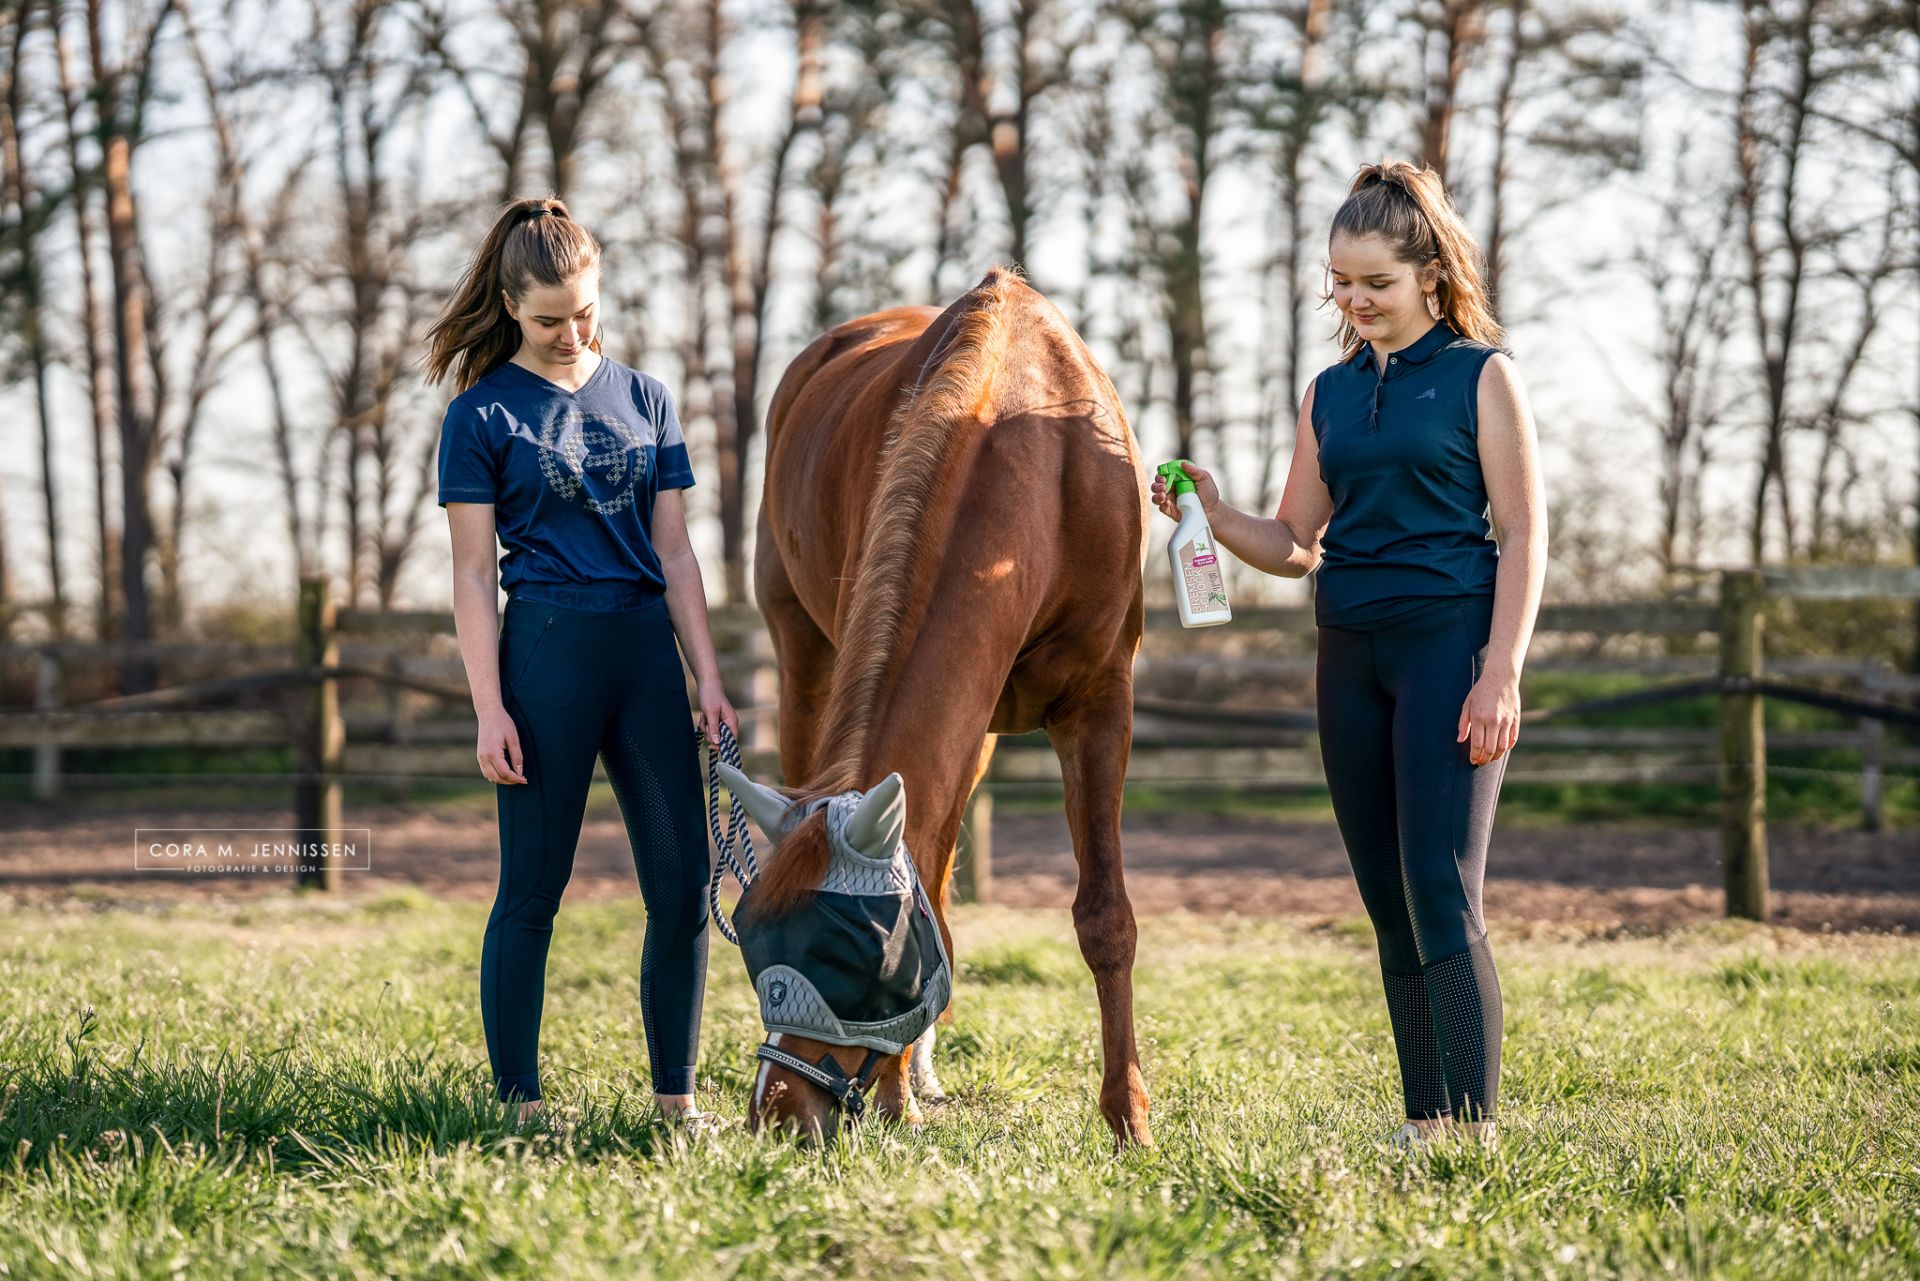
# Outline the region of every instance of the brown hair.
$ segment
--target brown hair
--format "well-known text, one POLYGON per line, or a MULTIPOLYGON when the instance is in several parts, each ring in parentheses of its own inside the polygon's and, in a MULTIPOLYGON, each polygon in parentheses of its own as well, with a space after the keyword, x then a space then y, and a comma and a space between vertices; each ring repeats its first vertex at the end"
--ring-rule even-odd
MULTIPOLYGON (((1482 255, 1470 230, 1432 168, 1390 160, 1361 167, 1334 218, 1328 240, 1343 232, 1351 236, 1377 235, 1386 240, 1399 260, 1421 269, 1431 262, 1439 264, 1435 295, 1441 318, 1464 337, 1499 348, 1505 333, 1494 317, 1484 282, 1482 255)), ((1355 355, 1364 341, 1343 313, 1336 334, 1344 357, 1355 355)), ((1330 289, 1323 293, 1323 302, 1333 297, 1330 289)))
MULTIPOLYGON (((531 288, 560 286, 600 266, 601 245, 586 228, 572 219, 563 201, 552 197, 519 199, 505 204, 446 306, 427 333, 427 351, 421 362, 430 385, 452 373, 459 393, 511 358, 523 338, 518 323, 505 309, 501 296, 503 292, 519 303, 531 288)), ((602 344, 597 329, 588 346, 599 353, 602 344)))

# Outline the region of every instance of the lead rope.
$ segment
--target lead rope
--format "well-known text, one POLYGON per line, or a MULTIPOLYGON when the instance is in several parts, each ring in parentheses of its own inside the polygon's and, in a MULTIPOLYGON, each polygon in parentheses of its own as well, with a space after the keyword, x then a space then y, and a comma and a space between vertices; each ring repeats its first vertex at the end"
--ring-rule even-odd
POLYGON ((744 890, 759 876, 746 814, 740 799, 730 793, 729 822, 723 835, 719 814, 720 780, 717 769, 721 761, 744 773, 744 766, 738 744, 730 727, 723 723, 719 727, 719 749, 712 749, 702 728, 695 726, 697 750, 707 748, 707 781, 709 826, 717 853, 709 883, 708 897, 711 917, 724 938, 737 946, 740 941, 720 906, 720 885, 725 872, 730 870, 744 890))

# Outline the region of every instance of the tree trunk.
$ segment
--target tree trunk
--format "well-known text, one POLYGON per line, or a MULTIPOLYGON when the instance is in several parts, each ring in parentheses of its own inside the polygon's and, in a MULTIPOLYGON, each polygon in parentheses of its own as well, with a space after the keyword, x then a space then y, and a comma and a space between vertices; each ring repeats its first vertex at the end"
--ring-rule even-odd
POLYGON ((941 305, 943 271, 955 251, 952 223, 954 205, 958 204, 964 175, 965 158, 968 148, 963 134, 957 127, 951 137, 937 209, 936 238, 926 301, 934 305, 941 305))
POLYGON ((747 484, 752 447, 759 430, 759 377, 764 354, 774 249, 781 227, 787 168, 795 144, 805 133, 819 126, 827 14, 808 0, 800 0, 793 7, 797 47, 797 69, 785 127, 771 158, 767 205, 754 252, 749 257, 745 243, 747 229, 739 223, 738 191, 743 176, 721 157, 728 243, 727 266, 731 320, 732 374, 732 431, 722 431, 721 524, 726 599, 734 603, 748 600, 747 484))
MULTIPOLYGON (((122 521, 119 581, 124 610, 124 638, 135 642, 153 639, 152 620, 145 574, 153 540, 149 499, 154 450, 154 407, 147 356, 147 287, 140 257, 136 203, 131 174, 133 143, 127 122, 120 120, 118 78, 107 71, 99 0, 86 0, 86 16, 90 53, 102 127, 102 183, 106 198, 108 247, 114 302, 114 375, 119 397, 122 521)), ((122 665, 122 694, 150 690, 153 676, 149 659, 129 657, 122 665)))
POLYGON ((1794 41, 1788 59, 1794 79, 1780 101, 1789 119, 1777 143, 1781 170, 1773 219, 1788 260, 1775 281, 1769 251, 1760 241, 1765 163, 1761 151, 1765 141, 1756 114, 1761 66, 1775 35, 1765 0, 1746 0, 1742 80, 1736 108, 1737 158, 1741 177, 1740 198, 1748 272, 1748 291, 1763 368, 1766 416, 1762 471, 1755 485, 1748 548, 1756 565, 1763 557, 1769 491, 1780 511, 1785 558, 1792 559, 1798 543, 1791 488, 1786 471, 1787 398, 1798 327, 1800 294, 1807 277, 1807 238, 1797 210, 1797 179, 1814 89, 1812 7, 1809 3, 1785 37, 1794 41), (1766 299, 1775 286, 1783 296, 1778 316, 1769 316, 1766 299))
POLYGON ((1458 97, 1459 86, 1477 30, 1481 0, 1444 0, 1437 22, 1427 29, 1423 47, 1426 77, 1425 110, 1421 140, 1421 161, 1437 173, 1443 185, 1451 186, 1449 168, 1451 126, 1458 97))
POLYGON ((80 318, 85 355, 91 426, 96 554, 95 567, 96 587, 95 636, 103 641, 114 636, 117 596, 113 569, 118 557, 118 541, 108 500, 107 432, 114 413, 108 359, 102 349, 102 331, 94 276, 95 240, 94 187, 80 153, 79 96, 72 77, 71 56, 62 24, 54 23, 56 59, 65 127, 64 136, 71 180, 80 275, 80 318))
MULTIPOLYGON (((1287 330, 1281 366, 1285 394, 1276 404, 1276 418, 1283 409, 1287 428, 1297 424, 1304 375, 1306 311, 1313 290, 1302 280, 1308 224, 1302 168, 1322 111, 1321 94, 1324 81, 1324 43, 1331 18, 1332 0, 1308 0, 1301 28, 1300 82, 1292 132, 1283 140, 1278 185, 1284 241, 1281 257, 1287 330)), ((1284 446, 1270 436, 1263 458, 1258 498, 1263 513, 1277 509, 1278 495, 1272 492, 1276 458, 1284 451, 1289 458, 1295 442, 1290 433, 1284 446)))
POLYGON ((1485 283, 1488 300, 1496 319, 1502 315, 1501 281, 1506 242, 1506 202, 1514 101, 1523 55, 1523 25, 1529 0, 1508 0, 1509 39, 1495 101, 1495 136, 1489 196, 1489 228, 1485 252, 1485 283))
MULTIPOLYGON (((50 577, 49 624, 55 637, 65 637, 65 591, 61 567, 60 536, 48 376, 49 357, 41 321, 42 291, 39 236, 43 211, 37 208, 32 181, 26 171, 19 131, 23 95, 21 70, 32 5, 23 3, 8 16, 12 27, 4 99, 0 106, 0 170, 4 171, 6 197, 15 212, 20 269, 21 338, 32 370, 39 430, 39 450, 50 577)), ((4 514, 0 514, 0 642, 9 638, 19 609, 9 550, 4 540, 4 514)))

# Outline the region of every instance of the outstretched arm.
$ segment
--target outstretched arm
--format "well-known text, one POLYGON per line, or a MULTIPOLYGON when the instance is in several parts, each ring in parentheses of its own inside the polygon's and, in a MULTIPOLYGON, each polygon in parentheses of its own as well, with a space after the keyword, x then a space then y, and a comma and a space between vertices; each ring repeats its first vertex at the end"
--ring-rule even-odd
MULTIPOLYGON (((1258 517, 1224 502, 1210 473, 1189 464, 1188 469, 1216 540, 1243 562, 1266 573, 1293 578, 1304 577, 1319 567, 1322 554, 1321 540, 1332 514, 1332 501, 1319 472, 1317 444, 1312 425, 1313 388, 1309 387, 1298 414, 1294 451, 1277 514, 1272 518, 1258 517)), ((1153 502, 1166 514, 1178 520, 1178 507, 1157 476, 1152 491, 1153 502)))

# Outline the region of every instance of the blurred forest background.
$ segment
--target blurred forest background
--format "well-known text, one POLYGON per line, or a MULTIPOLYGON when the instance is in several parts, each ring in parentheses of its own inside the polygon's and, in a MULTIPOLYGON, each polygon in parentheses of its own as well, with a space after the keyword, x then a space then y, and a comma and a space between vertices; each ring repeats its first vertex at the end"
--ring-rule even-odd
MULTIPOLYGON (((1691 565, 1797 561, 1911 563, 1920 530, 1920 0, 729 0, 0 0, 0 640, 233 634, 290 616, 299 574, 324 571, 361 608, 445 604, 450 558, 433 488, 437 431, 450 388, 423 385, 419 341, 502 199, 557 193, 605 243, 606 352, 669 383, 695 451, 697 536, 715 599, 746 599, 764 406, 787 360, 821 327, 885 304, 950 301, 995 261, 1018 263, 1080 329, 1113 375, 1150 461, 1180 453, 1212 462, 1237 504, 1272 508, 1284 477, 1299 392, 1336 354, 1323 295, 1326 224, 1357 164, 1395 154, 1437 167, 1481 241, 1501 318, 1535 405, 1549 471, 1556 602, 1639 596, 1678 585, 1691 565)), ((1278 600, 1300 588, 1244 576, 1236 592, 1278 600)))

